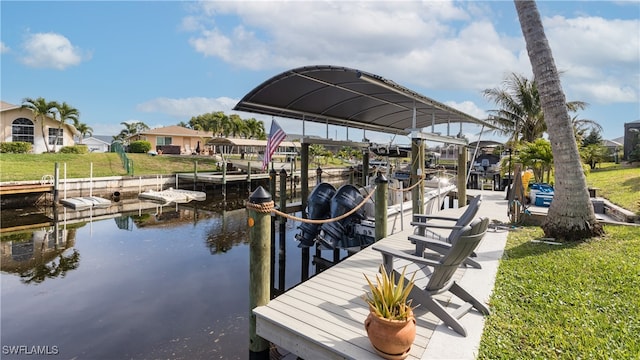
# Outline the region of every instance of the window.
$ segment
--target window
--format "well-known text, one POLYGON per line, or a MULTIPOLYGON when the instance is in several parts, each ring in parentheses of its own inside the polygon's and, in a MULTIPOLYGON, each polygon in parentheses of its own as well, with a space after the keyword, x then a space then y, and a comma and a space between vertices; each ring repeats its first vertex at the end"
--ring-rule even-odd
POLYGON ((164 137, 158 136, 156 142, 157 145, 171 145, 172 143, 172 137, 164 137))
POLYGON ((13 121, 12 126, 12 142, 26 142, 34 144, 34 125, 32 121, 28 119, 24 118, 20 118, 13 121))
POLYGON ((63 129, 51 128, 48 129, 49 135, 48 141, 49 145, 63 145, 63 129), (55 144, 56 139, 56 135, 58 135, 57 140, 57 144, 55 144))

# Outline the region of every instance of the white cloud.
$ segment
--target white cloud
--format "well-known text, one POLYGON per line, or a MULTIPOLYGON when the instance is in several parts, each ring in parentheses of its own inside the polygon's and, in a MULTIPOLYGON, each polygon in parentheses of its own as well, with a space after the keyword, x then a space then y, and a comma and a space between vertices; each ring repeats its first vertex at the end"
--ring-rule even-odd
POLYGON ((81 49, 72 45, 70 41, 65 36, 54 33, 38 33, 29 35, 23 44, 24 54, 21 61, 27 66, 39 68, 50 68, 62 70, 70 66, 74 66, 79 64, 84 60, 90 58, 90 55, 84 55, 81 49))
POLYGON ((9 47, 5 45, 5 43, 0 41, 0 54, 6 53, 10 51, 10 49, 9 47))
MULTIPOLYGON (((530 77, 532 70, 517 20, 513 29, 497 31, 498 24, 507 23, 517 17, 514 9, 512 15, 505 15, 490 3, 442 1, 435 2, 391 1, 241 2, 205 2, 184 21, 193 32, 190 42, 193 48, 206 56, 219 58, 238 67, 255 70, 270 69, 284 69, 313 64, 331 64, 347 66, 378 74, 410 88, 418 86, 426 90, 462 90, 476 98, 481 90, 498 86, 507 74, 514 72, 530 77)), ((639 101, 640 20, 619 20, 583 15, 572 18, 558 16, 542 19, 559 69, 564 72, 563 81, 568 99, 602 103, 639 101)))
POLYGON ((480 108, 474 103, 470 101, 464 101, 460 103, 450 101, 444 103, 445 104, 456 109, 479 119, 487 119, 487 114, 485 110, 480 108))
POLYGON ((568 18, 556 16, 555 17, 543 19, 546 32, 559 70, 563 72, 562 79, 569 100, 578 99, 591 103, 608 104, 613 103, 638 102, 640 88, 639 84, 640 58, 640 20, 605 19, 600 17, 586 17, 568 18))
POLYGON ((137 105, 136 110, 144 112, 153 112, 164 113, 174 117, 184 120, 201 114, 219 111, 227 113, 236 105, 239 100, 226 97, 214 98, 195 97, 193 98, 183 98, 179 99, 163 98, 156 98, 137 105))

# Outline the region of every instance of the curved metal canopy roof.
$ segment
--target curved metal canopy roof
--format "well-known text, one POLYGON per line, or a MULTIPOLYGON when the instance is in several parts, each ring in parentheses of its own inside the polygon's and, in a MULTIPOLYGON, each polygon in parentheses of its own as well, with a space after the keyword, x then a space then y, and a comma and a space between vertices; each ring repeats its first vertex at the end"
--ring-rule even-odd
POLYGON ((269 79, 251 91, 235 106, 234 110, 303 120, 380 131, 389 133, 408 134, 413 128, 414 106, 416 118, 416 129, 442 124, 465 122, 493 127, 490 124, 415 92, 377 75, 358 70, 342 67, 323 65, 321 66, 307 66, 286 71, 269 79))

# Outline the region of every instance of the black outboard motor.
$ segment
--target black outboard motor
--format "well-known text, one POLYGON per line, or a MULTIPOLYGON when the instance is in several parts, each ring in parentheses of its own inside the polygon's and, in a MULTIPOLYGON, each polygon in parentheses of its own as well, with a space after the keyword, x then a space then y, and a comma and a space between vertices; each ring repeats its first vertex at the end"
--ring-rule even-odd
MULTIPOLYGON (((347 217, 338 221, 322 224, 321 229, 321 234, 318 238, 323 246, 329 249, 359 247, 361 243, 353 237, 355 227, 362 220, 366 218, 364 208, 360 209, 347 217)), ((364 198, 355 186, 347 184, 340 187, 331 202, 330 218, 336 218, 350 211, 362 202, 364 198)))
MULTIPOLYGON (((328 183, 321 183, 314 188, 308 199, 307 210, 308 218, 316 220, 325 219, 329 217, 331 201, 336 192, 336 190, 334 186, 328 183)), ((313 245, 320 230, 320 224, 302 223, 298 228, 302 231, 294 236, 300 242, 298 247, 309 247, 313 245)))

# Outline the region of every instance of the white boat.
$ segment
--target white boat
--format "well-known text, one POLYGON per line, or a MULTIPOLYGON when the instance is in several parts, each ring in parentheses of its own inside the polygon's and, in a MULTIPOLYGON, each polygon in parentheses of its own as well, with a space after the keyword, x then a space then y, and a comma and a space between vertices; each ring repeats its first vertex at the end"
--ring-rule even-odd
POLYGON ((62 199, 61 198, 60 203, 67 207, 71 208, 78 211, 85 210, 92 208, 106 208, 111 205, 111 201, 100 197, 91 196, 87 197, 74 197, 62 199))
POLYGON ((160 202, 165 204, 172 203, 187 203, 193 200, 202 201, 206 199, 206 193, 203 192, 169 188, 165 190, 159 191, 149 190, 139 194, 138 198, 142 199, 155 201, 160 202))

